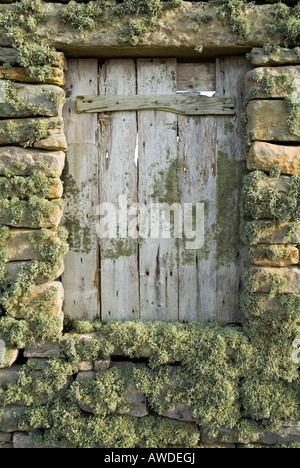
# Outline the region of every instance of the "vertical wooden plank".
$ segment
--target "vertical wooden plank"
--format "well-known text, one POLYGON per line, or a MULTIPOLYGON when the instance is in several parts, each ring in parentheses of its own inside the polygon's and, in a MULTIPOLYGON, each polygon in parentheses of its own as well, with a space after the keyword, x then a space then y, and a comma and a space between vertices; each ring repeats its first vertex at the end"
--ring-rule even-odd
POLYGON ((95 210, 98 203, 98 163, 97 130, 97 114, 89 114, 77 115, 75 105, 77 96, 86 93, 96 94, 98 90, 98 60, 69 60, 66 75, 66 83, 67 101, 64 107, 63 114, 68 144, 67 162, 66 195, 65 225, 70 229, 71 249, 65 260, 65 272, 63 276, 63 283, 65 290, 65 301, 64 310, 66 318, 75 319, 87 319, 91 320, 99 318, 100 307, 98 286, 99 282, 98 241, 96 230, 96 215, 95 210))
POLYGON ((243 174, 246 168, 245 157, 243 150, 243 131, 241 122, 244 109, 244 79, 251 66, 243 56, 236 56, 217 61, 217 96, 236 96, 236 115, 232 117, 218 117, 217 140, 218 177, 217 218, 218 224, 217 241, 218 271, 218 320, 225 322, 241 322, 239 299, 242 273, 247 270, 245 266, 246 260, 245 251, 241 248, 240 237, 240 223, 241 219, 239 207, 240 194, 243 174))
POLYGON ((186 250, 185 241, 180 243, 179 260, 179 316, 181 321, 196 321, 211 322, 216 319, 217 311, 217 274, 215 234, 216 230, 217 187, 216 170, 216 119, 212 117, 183 117, 178 118, 179 128, 179 156, 183 162, 183 171, 181 172, 180 183, 181 203, 204 203, 205 209, 205 231, 204 246, 198 250, 186 250))
POLYGON ((180 91, 188 91, 192 92, 199 91, 216 91, 216 64, 214 60, 213 62, 201 63, 177 63, 177 89, 180 91))
MULTIPOLYGON (((151 202, 165 202, 171 204, 178 201, 178 186, 179 172, 177 150, 177 116, 171 113, 152 111, 138 112, 139 150, 139 201, 149 208, 151 202)), ((141 320, 150 320, 175 321, 179 319, 178 311, 178 268, 177 259, 178 251, 175 239, 148 238, 140 241, 140 278, 141 320)), ((176 71, 177 65, 175 59, 167 59, 163 60, 137 60, 138 94, 170 94, 175 93, 177 84, 176 71)))
MULTIPOLYGON (((112 203, 118 210, 119 206, 119 195, 125 196, 128 204, 137 203, 137 165, 135 159, 137 135, 137 117, 136 112, 120 112, 111 114, 109 119, 100 120, 100 203, 112 203)), ((118 320, 139 320, 139 283, 138 260, 138 237, 134 239, 101 239, 100 249, 101 273, 101 317, 103 321, 118 320)), ((105 63, 100 70, 99 91, 101 95, 136 95, 136 66, 134 60, 112 60, 105 63)))

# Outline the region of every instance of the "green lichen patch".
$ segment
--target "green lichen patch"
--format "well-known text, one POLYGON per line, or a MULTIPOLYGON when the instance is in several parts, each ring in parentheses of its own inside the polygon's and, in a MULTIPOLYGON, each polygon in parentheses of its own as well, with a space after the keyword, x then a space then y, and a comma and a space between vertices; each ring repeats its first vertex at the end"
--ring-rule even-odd
POLYGON ((61 199, 53 200, 48 200, 32 194, 27 200, 23 200, 18 197, 14 196, 11 198, 0 198, 0 217, 3 223, 13 226, 16 226, 24 224, 28 226, 38 228, 46 222, 50 223, 50 219, 63 209, 64 203, 61 199))
POLYGON ((9 177, 0 177, 0 199, 8 199, 11 197, 16 197, 22 199, 27 199, 33 196, 36 196, 40 198, 44 198, 48 196, 52 189, 58 186, 60 183, 59 179, 48 178, 44 173, 35 171, 37 172, 33 172, 32 176, 26 177, 16 176, 8 178, 9 177))
POLYGON ((247 17, 247 11, 249 8, 253 8, 254 4, 253 2, 249 2, 246 0, 210 0, 210 3, 217 6, 217 17, 221 20, 227 20, 231 31, 241 37, 245 37, 248 36, 251 30, 251 25, 247 17))

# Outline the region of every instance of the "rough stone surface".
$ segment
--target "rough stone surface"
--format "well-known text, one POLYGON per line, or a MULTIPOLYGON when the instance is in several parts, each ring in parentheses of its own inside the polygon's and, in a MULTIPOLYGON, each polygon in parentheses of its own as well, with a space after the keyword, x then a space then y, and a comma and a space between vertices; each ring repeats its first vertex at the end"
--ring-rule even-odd
POLYGON ((39 149, 56 150, 67 151, 68 147, 67 144, 66 137, 63 131, 57 132, 59 131, 53 131, 51 134, 49 130, 49 135, 47 138, 39 140, 39 141, 34 143, 33 147, 39 149))
POLYGON ((10 442, 12 437, 12 434, 10 433, 0 432, 0 442, 10 442))
MULTIPOLYGON (((21 267, 25 264, 29 264, 31 262, 17 261, 15 262, 10 262, 6 264, 7 274, 7 278, 8 282, 13 282, 17 277, 20 271, 21 267)), ((62 260, 62 262, 58 268, 54 273, 52 278, 47 278, 42 274, 38 275, 38 276, 35 281, 37 285, 38 284, 44 283, 49 281, 53 281, 60 277, 63 274, 64 270, 64 263, 62 260)))
MULTIPOLYGON (((285 246, 281 245, 274 245, 274 252, 279 249, 282 253, 281 257, 277 258, 268 258, 267 256, 251 258, 251 262, 255 265, 266 266, 282 267, 299 264, 299 249, 294 245, 289 245, 285 246)), ((266 244, 262 244, 258 247, 271 247, 266 244)))
POLYGON ((97 371, 103 371, 108 369, 109 368, 111 363, 110 359, 107 359, 103 360, 98 360, 94 361, 93 366, 94 364, 94 370, 97 371))
POLYGON ((34 436, 40 434, 40 431, 34 431, 30 432, 15 432, 13 435, 13 448, 18 449, 41 449, 46 448, 44 449, 66 448, 75 448, 77 447, 71 445, 65 446, 59 443, 54 445, 45 443, 40 444, 37 446, 34 441, 34 436))
POLYGON ((14 364, 17 359, 19 354, 19 350, 10 346, 8 346, 7 345, 4 356, 2 352, 1 351, 0 358, 0 369, 9 368, 14 364))
POLYGON ((51 76, 44 81, 37 79, 32 78, 28 73, 25 68, 19 68, 15 67, 9 68, 0 67, 0 79, 13 80, 11 81, 26 83, 45 83, 54 85, 59 86, 64 86, 65 82, 65 79, 63 71, 61 69, 52 67, 51 70, 51 76))
POLYGON ((256 170, 256 169, 268 172, 273 166, 279 165, 282 169, 282 174, 291 175, 300 175, 300 146, 287 146, 271 144, 269 143, 256 141, 252 145, 249 153, 247 157, 247 166, 249 170, 256 170))
POLYGON ((18 376, 19 372, 22 368, 22 366, 18 365, 14 365, 12 368, 8 369, 1 369, 0 372, 0 377, 1 387, 2 385, 5 389, 6 388, 8 384, 15 382, 18 380, 18 376))
MULTIPOLYGON (((10 47, 1 47, 0 56, 0 63, 2 64, 6 63, 10 63, 10 65, 19 65, 19 52, 17 49, 10 47)), ((56 56, 56 60, 51 64, 54 68, 55 67, 59 68, 63 70, 67 70, 67 64, 66 59, 63 53, 57 51, 56 56)), ((10 3, 10 0, 6 1, 0 3, 10 3)))
POLYGON ((48 230, 48 232, 50 239, 45 240, 38 238, 36 239, 35 243, 32 243, 29 238, 30 234, 34 233, 36 231, 25 229, 15 229, 11 228, 9 232, 9 237, 6 242, 6 247, 8 251, 10 261, 42 260, 41 254, 37 250, 35 247, 38 245, 45 246, 51 245, 55 242, 59 242, 60 239, 56 230, 48 230))
POLYGON ((94 371, 79 371, 76 378, 76 382, 81 382, 87 379, 95 379, 96 377, 96 372, 94 371))
POLYGON ((247 129, 249 131, 252 140, 283 142, 300 142, 300 116, 297 122, 297 127, 295 136, 290 132, 287 123, 288 118, 289 118, 287 105, 284 100, 254 100, 249 103, 247 107, 248 124, 247 129))
POLYGON ((61 176, 65 162, 65 153, 61 151, 54 152, 44 151, 41 150, 15 147, 0 147, 0 175, 5 175, 6 170, 7 170, 14 175, 32 175, 33 171, 41 172, 50 177, 57 177, 61 176), (20 163, 22 166, 20 169, 20 163), (23 167, 24 164, 25 170, 23 167))
POLYGON ((10 226, 16 227, 33 228, 37 229, 38 228, 54 228, 58 227, 61 222, 63 214, 63 208, 57 205, 53 199, 52 201, 48 200, 49 206, 53 205, 53 210, 51 214, 42 218, 41 217, 41 221, 35 222, 31 222, 29 216, 31 209, 30 207, 26 208, 24 213, 23 220, 19 222, 15 222, 11 214, 9 208, 6 213, 4 209, 2 212, 2 216, 0 218, 0 224, 10 226))
POLYGON ((294 49, 289 49, 281 48, 278 53, 266 54, 263 48, 254 48, 251 53, 252 57, 251 63, 255 66, 262 66, 267 65, 271 66, 273 65, 296 64, 300 64, 300 56, 296 53, 294 49))
POLYGON ((93 369, 93 361, 91 360, 89 361, 83 361, 78 364, 78 370, 81 371, 92 371, 93 369))
POLYGON ((43 284, 38 286, 30 293, 28 298, 26 299, 26 303, 21 299, 15 309, 15 318, 19 319, 26 318, 21 311, 22 306, 27 309, 32 309, 38 317, 40 310, 40 301, 47 300, 47 310, 44 314, 48 316, 54 316, 63 317, 63 313, 62 308, 64 297, 64 290, 63 286, 61 282, 56 281, 43 284), (47 299, 47 295, 51 294, 51 301, 47 299))
MULTIPOLYGON (((267 176, 263 176, 259 181, 256 188, 256 192, 258 200, 263 200, 264 194, 267 189, 273 189, 278 191, 281 196, 286 196, 289 191, 289 186, 291 181, 290 177, 283 176, 279 178, 272 178, 267 176)), ((262 208, 259 202, 251 207, 251 214, 254 219, 274 218, 271 212, 265 211, 263 207, 262 208)))
MULTIPOLYGON (((12 433, 10 432, 20 431, 19 427, 18 426, 18 419, 24 414, 27 409, 27 408, 23 406, 10 405, 3 408, 0 407, 0 411, 2 412, 2 418, 0 422, 0 431, 3 432, 7 432, 12 433)), ((27 428, 23 430, 29 430, 32 428, 27 428)))
MULTIPOLYGON (((0 145, 15 144, 22 146, 27 146, 35 142, 34 131, 37 128, 42 127, 47 129, 47 137, 50 137, 54 134, 51 132, 56 132, 59 137, 63 131, 64 125, 63 119, 59 117, 53 117, 49 118, 38 118, 16 119, 10 119, 0 120, 0 145), (12 136, 10 132, 10 128, 14 129, 13 142, 12 140, 12 136)), ((43 149, 51 149, 59 151, 64 151, 65 149, 57 147, 49 146, 45 143, 46 137, 43 141, 43 149)))
POLYGON ((61 355, 61 351, 59 343, 55 343, 47 341, 37 341, 36 343, 28 346, 27 345, 24 351, 24 357, 29 358, 51 358, 60 357, 61 355))
MULTIPOLYGON (((230 51, 232 55, 247 52, 253 47, 261 47, 267 43, 283 43, 283 37, 268 35, 265 25, 273 21, 274 5, 258 5, 252 9, 247 7, 245 14, 250 26, 250 34, 244 37, 231 32, 226 20, 222 19, 201 24, 200 28, 196 28, 195 17, 216 16, 216 8, 205 2, 184 2, 183 7, 179 10, 166 11, 159 20, 157 31, 147 33, 140 44, 134 47, 119 41, 121 29, 128 24, 126 20, 122 20, 111 27, 106 28, 105 24, 110 22, 104 18, 93 31, 83 31, 81 35, 77 29, 67 24, 63 24, 57 20, 57 14, 62 9, 62 5, 56 4, 48 4, 49 10, 49 20, 38 27, 37 31, 43 33, 51 31, 48 44, 70 56, 75 57, 91 56, 100 57, 144 56, 153 57, 159 54, 168 57, 181 53, 181 57, 199 57, 195 51, 195 44, 205 44, 204 53, 210 56, 230 51)), ((11 46, 10 41, 5 35, 4 27, 0 27, 0 45, 5 46, 11 46)))
POLYGON ((61 88, 53 85, 37 85, 9 82, 17 94, 18 98, 23 104, 16 109, 8 100, 7 93, 7 80, 0 80, 0 118, 21 117, 28 117, 41 116, 50 117, 61 116, 62 112, 63 98, 63 92, 61 88))
POLYGON ((298 267, 277 268, 265 267, 261 267, 252 266, 250 269, 250 274, 256 276, 260 284, 256 292, 269 293, 272 288, 272 281, 269 280, 270 275, 275 275, 275 279, 279 278, 285 281, 283 285, 280 288, 280 293, 283 294, 293 293, 294 294, 300 294, 300 268, 298 267))
POLYGON ((276 222, 270 221, 254 221, 247 223, 246 228, 256 229, 259 228, 255 242, 255 244, 300 244, 300 224, 298 221, 296 224, 291 222, 283 223, 276 222))
POLYGON ((260 436, 259 443, 267 445, 272 445, 293 443, 300 443, 300 427, 295 426, 293 427, 284 427, 274 433, 261 433, 260 436))
POLYGON ((245 79, 246 87, 246 94, 247 98, 254 99, 283 98, 284 98, 289 94, 295 91, 299 85, 300 75, 300 66, 284 66, 282 67, 260 67, 248 72, 245 79), (271 74, 275 79, 280 75, 284 75, 288 77, 286 83, 282 86, 277 86, 276 89, 271 92, 266 92, 263 80, 267 78, 271 74), (257 75, 263 81, 261 82, 257 82, 257 75))
POLYGON ((159 412, 160 416, 178 420, 180 421, 193 422, 195 421, 195 417, 194 419, 193 414, 185 405, 181 404, 183 405, 179 405, 173 410, 168 411, 164 412, 159 412))
POLYGON ((201 439, 201 443, 206 444, 214 444, 219 442, 223 442, 225 441, 221 440, 222 436, 226 436, 226 442, 229 444, 235 444, 240 442, 235 434, 235 433, 234 429, 222 428, 218 429, 219 433, 219 435, 215 438, 211 438, 210 435, 211 429, 206 427, 201 427, 203 428, 200 428, 201 439))

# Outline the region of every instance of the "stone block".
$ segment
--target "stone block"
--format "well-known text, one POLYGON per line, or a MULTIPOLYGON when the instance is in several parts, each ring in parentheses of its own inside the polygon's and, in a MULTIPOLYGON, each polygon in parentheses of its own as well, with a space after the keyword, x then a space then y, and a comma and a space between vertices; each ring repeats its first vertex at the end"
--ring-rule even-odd
POLYGON ((269 172, 272 167, 278 165, 282 168, 282 174, 291 175, 300 175, 300 146, 289 146, 277 145, 269 143, 256 141, 252 145, 249 153, 247 157, 247 166, 249 170, 256 170, 256 169, 269 172))
POLYGON ((300 268, 298 267, 275 268, 267 267, 260 267, 252 266, 249 271, 250 275, 254 275, 258 281, 258 288, 255 292, 263 293, 267 293, 271 292, 274 279, 277 283, 278 280, 283 281, 278 292, 276 293, 283 294, 300 294, 300 268))
POLYGON ((5 442, 10 442, 12 438, 12 434, 11 433, 1 432, 0 433, 0 443, 5 442))
MULTIPOLYGON (((0 421, 0 430, 1 432, 5 432, 12 433, 10 432, 20 431, 20 429, 18 423, 19 418, 22 417, 28 408, 23 406, 11 405, 1 408, 0 406, 0 412, 2 412, 2 418, 0 421)), ((24 431, 29 430, 31 430, 30 426, 29 428, 24 429, 24 431)))
POLYGON ((291 64, 300 64, 300 57, 296 49, 292 49, 282 48, 277 52, 272 53, 268 55, 263 48, 253 48, 251 53, 252 57, 251 63, 255 66, 266 66, 291 64))
POLYGON ((50 117, 61 116, 64 99, 64 92, 60 87, 52 85, 38 85, 17 83, 2 79, 0 82, 0 117, 2 118, 21 117, 19 118, 41 116, 50 117))
POLYGON ((56 281, 43 284, 36 287, 29 295, 25 300, 20 299, 17 306, 15 308, 15 318, 19 319, 26 318, 26 316, 22 311, 22 309, 30 309, 35 312, 38 318, 40 312, 41 306, 41 301, 44 301, 47 309, 47 311, 43 311, 43 315, 50 316, 55 316, 63 318, 63 313, 62 308, 64 297, 64 290, 63 286, 61 282, 56 281))
POLYGON ((76 448, 76 447, 72 445, 64 446, 60 443, 54 444, 42 443, 37 445, 35 442, 34 437, 35 435, 39 435, 42 433, 39 431, 33 431, 31 432, 15 432, 13 435, 13 447, 16 449, 41 449, 45 448, 45 449, 68 448, 76 448))
POLYGON ((0 148, 0 175, 6 175, 6 170, 13 175, 23 175, 21 176, 32 175, 33 171, 41 172, 50 177, 60 177, 64 168, 65 160, 65 153, 61 151, 55 151, 51 152, 43 150, 32 149, 16 147, 13 146, 9 147, 5 146, 0 148))
POLYGON ((300 82, 300 66, 283 66, 281 67, 259 67, 248 72, 246 76, 246 96, 250 99, 260 99, 283 98, 297 90, 300 82), (271 91, 266 89, 266 84, 270 79, 277 80, 283 78, 282 85, 277 85, 271 91))
POLYGON ((9 80, 16 82, 25 83, 44 83, 59 86, 64 86, 65 82, 65 78, 64 73, 60 68, 51 67, 51 74, 47 79, 43 80, 36 78, 32 78, 29 74, 25 68, 17 67, 9 67, 11 68, 0 67, 0 79, 9 80))
POLYGON ((16 361, 18 357, 19 353, 19 350, 10 346, 7 346, 4 351, 0 348, 0 369, 10 368, 16 361))
POLYGON ((1 209, 0 225, 3 225, 15 227, 34 228, 34 229, 43 228, 49 228, 49 229, 58 227, 61 222, 63 214, 63 208, 57 204, 56 200, 44 200, 44 209, 48 211, 45 212, 51 214, 43 216, 38 220, 31 220, 30 216, 34 208, 30 205, 30 201, 24 201, 25 209, 21 220, 16 221, 10 207, 1 209))
POLYGON ((294 245, 273 245, 271 246, 267 244, 260 244, 257 248, 264 248, 271 249, 277 257, 271 258, 266 255, 258 256, 254 257, 250 256, 251 263, 258 266, 284 267, 299 264, 299 249, 294 245))
MULTIPOLYGON (((17 261, 15 262, 10 262, 6 264, 7 274, 7 279, 9 283, 13 282, 17 277, 23 265, 29 265, 30 263, 31 262, 21 261, 17 261)), ((50 278, 46 277, 41 273, 35 280, 36 284, 39 284, 44 283, 49 281, 53 281, 58 278, 63 274, 64 270, 64 265, 63 260, 60 265, 58 267, 56 271, 54 271, 53 276, 50 278)))
POLYGON ((61 350, 60 345, 61 344, 48 341, 42 341, 38 340, 38 341, 31 345, 26 346, 25 349, 24 353, 24 357, 29 358, 53 358, 60 357, 61 355, 61 350))
POLYGON ((248 237, 248 242, 252 244, 300 244, 300 222, 291 222, 281 223, 273 221, 253 221, 246 224, 246 231, 255 233, 255 240, 252 240, 250 233, 248 237))
POLYGON ((89 361, 83 361, 78 364, 78 370, 81 371, 92 371, 93 369, 93 361, 91 360, 89 361))
POLYGON ((99 360, 94 361, 93 366, 94 364, 94 370, 97 372, 107 370, 110 366, 111 362, 110 359, 101 359, 103 360, 97 359, 99 360))
POLYGON ((0 372, 0 382, 2 387, 6 388, 10 383, 14 383, 17 382, 20 370, 22 369, 22 365, 15 365, 9 369, 1 369, 0 372))
POLYGON ((41 254, 37 249, 38 246, 44 247, 50 246, 60 241, 59 235, 57 230, 50 229, 47 231, 49 239, 44 240, 38 237, 36 237, 34 244, 30 239, 30 235, 37 231, 26 229, 17 229, 11 228, 9 231, 9 236, 6 242, 6 247, 8 251, 9 260, 13 262, 15 261, 38 260, 42 260, 41 254))
POLYGON ((283 142, 300 142, 300 117, 298 118, 296 127, 295 134, 291 133, 288 127, 287 122, 289 118, 287 103, 283 100, 254 100, 249 103, 247 107, 248 124, 247 129, 250 132, 251 140, 283 142))

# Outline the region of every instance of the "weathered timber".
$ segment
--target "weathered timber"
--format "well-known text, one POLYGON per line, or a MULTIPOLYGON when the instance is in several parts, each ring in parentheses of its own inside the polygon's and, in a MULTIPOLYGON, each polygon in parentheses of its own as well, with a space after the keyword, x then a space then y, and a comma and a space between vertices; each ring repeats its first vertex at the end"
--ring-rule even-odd
POLYGON ((30 117, 41 116, 50 117, 61 116, 64 99, 64 92, 60 87, 52 85, 35 85, 31 84, 15 83, 8 80, 0 80, 0 118, 23 117, 30 117))
POLYGON ((199 96, 174 94, 172 95, 148 95, 126 96, 77 96, 77 112, 81 113, 85 112, 90 113, 94 112, 131 111, 153 110, 160 111, 171 112, 180 115, 235 115, 235 99, 230 97, 226 98, 199 96))
POLYGON ((295 134, 292 134, 289 129, 287 124, 289 117, 287 103, 283 100, 273 99, 275 100, 255 100, 250 102, 247 107, 248 124, 247 129, 252 140, 283 142, 300 142, 300 117, 297 119, 296 124, 295 134))
POLYGON ((21 176, 32 175, 34 171, 41 172, 50 177, 57 177, 61 176, 64 167, 65 155, 63 151, 58 151, 52 152, 34 149, 22 149, 24 148, 6 146, 0 148, 0 175, 6 175, 7 171, 13 175, 19 175, 21 176))
MULTIPOLYGON (((228 23, 224 18, 201 24, 200 29, 196 28, 197 24, 194 18, 206 16, 216 17, 216 8, 207 2, 184 2, 180 9, 173 9, 165 11, 159 19, 157 31, 149 31, 143 36, 143 40, 136 46, 131 46, 127 43, 121 42, 120 37, 122 29, 128 25, 128 17, 122 19, 111 26, 111 16, 106 12, 102 18, 96 20, 96 28, 91 31, 79 31, 70 25, 59 22, 57 16, 64 7, 60 4, 48 4, 49 17, 47 21, 37 26, 37 33, 51 33, 48 40, 50 45, 63 52, 70 57, 100 57, 104 58, 169 56, 188 58, 199 57, 199 53, 195 50, 195 44, 205 44, 204 52, 200 57, 211 56, 219 56, 222 52, 242 54, 248 52, 254 47, 261 47, 267 43, 284 45, 284 38, 280 35, 270 35, 266 30, 265 25, 274 21, 274 5, 256 5, 253 9, 250 5, 245 8, 245 18, 249 23, 249 34, 245 36, 235 34, 231 31, 228 23)), ((0 45, 5 46, 11 46, 11 40, 5 35, 5 29, 3 25, 0 29, 0 45)), ((0 4, 0 11, 6 11, 9 6, 0 4)))
POLYGON ((291 175, 300 175, 300 146, 288 146, 271 144, 271 143, 255 141, 251 147, 247 159, 247 166, 249 170, 261 170, 267 172, 274 166, 280 166, 282 174, 291 175))
POLYGON ((213 62, 199 63, 177 63, 177 89, 180 91, 216 91, 216 64, 214 60, 213 62))
POLYGON ((265 53, 264 48, 254 48, 251 52, 252 59, 251 60, 251 64, 255 66, 270 66, 275 65, 296 64, 300 64, 300 56, 298 53, 297 49, 290 49, 282 48, 277 52, 269 54, 265 53))
POLYGON ((0 67, 0 79, 4 79, 24 83, 45 83, 59 86, 63 86, 65 83, 65 79, 64 74, 62 70, 56 67, 51 67, 51 74, 49 78, 44 79, 40 79, 32 78, 29 74, 25 68, 13 67, 10 68, 0 67))

